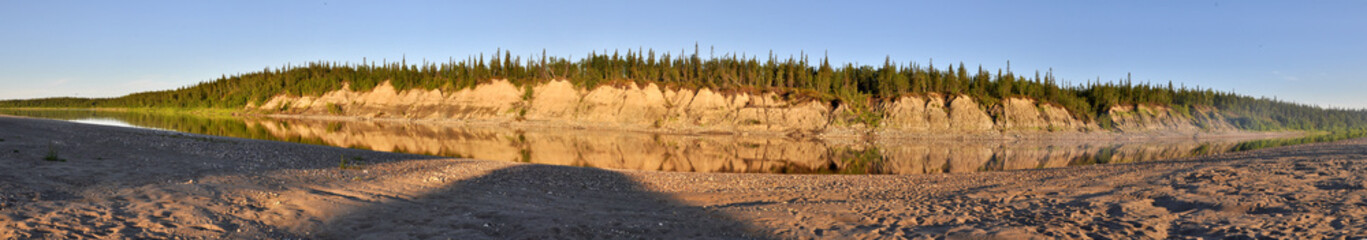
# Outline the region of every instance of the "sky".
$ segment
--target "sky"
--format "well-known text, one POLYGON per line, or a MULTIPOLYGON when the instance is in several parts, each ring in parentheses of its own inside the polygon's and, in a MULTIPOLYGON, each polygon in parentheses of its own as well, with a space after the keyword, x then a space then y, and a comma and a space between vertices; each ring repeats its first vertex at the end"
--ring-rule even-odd
POLYGON ((349 62, 372 60, 445 61, 504 49, 525 57, 545 51, 553 56, 579 58, 591 51, 638 49, 678 52, 698 44, 721 55, 727 53, 828 56, 831 61, 878 65, 888 56, 898 63, 964 64, 992 69, 1005 68, 1027 75, 1052 69, 1056 77, 1068 82, 1113 81, 1132 73, 1134 81, 1195 86, 1327 107, 1367 109, 1367 14, 1367 1, 747 1, 505 1, 483 2, 432 1, 0 1, 0 100, 63 96, 112 97, 143 91, 174 89, 230 75, 314 61, 349 62))

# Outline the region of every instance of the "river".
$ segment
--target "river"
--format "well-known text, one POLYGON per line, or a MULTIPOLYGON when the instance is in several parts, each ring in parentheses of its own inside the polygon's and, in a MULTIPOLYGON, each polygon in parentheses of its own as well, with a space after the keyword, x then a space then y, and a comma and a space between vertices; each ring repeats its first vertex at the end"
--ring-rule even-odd
POLYGON ((874 140, 828 140, 730 135, 689 135, 562 129, 535 129, 389 121, 335 121, 254 117, 209 117, 196 115, 82 110, 21 110, 5 109, 1 114, 57 119, 83 123, 155 129, 190 133, 441 156, 599 168, 656 171, 813 174, 915 174, 1015 170, 1163 160, 1234 151, 1244 148, 1240 144, 1260 139, 1202 139, 1050 141, 1002 140, 993 141, 919 140, 880 141, 874 140))

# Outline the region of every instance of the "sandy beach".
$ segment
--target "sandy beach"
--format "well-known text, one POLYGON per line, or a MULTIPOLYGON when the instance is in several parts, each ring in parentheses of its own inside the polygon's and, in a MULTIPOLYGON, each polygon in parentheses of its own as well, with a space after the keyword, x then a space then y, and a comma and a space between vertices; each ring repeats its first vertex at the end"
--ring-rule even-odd
POLYGON ((875 239, 898 238, 1098 239, 1229 238, 1338 239, 1367 236, 1367 138, 1153 162, 994 172, 918 175, 805 175, 690 173, 611 170, 436 157, 73 123, 62 121, 0 116, 0 239, 154 238, 315 239, 598 239, 602 238, 693 239, 875 239))

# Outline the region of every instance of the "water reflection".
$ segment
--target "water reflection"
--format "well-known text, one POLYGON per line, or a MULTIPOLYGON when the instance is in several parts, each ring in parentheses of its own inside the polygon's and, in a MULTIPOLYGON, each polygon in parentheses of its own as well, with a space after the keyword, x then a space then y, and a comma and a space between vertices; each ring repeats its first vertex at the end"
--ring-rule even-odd
POLYGON ((1096 164, 1160 160, 1238 150, 1238 140, 1110 142, 1102 142, 958 141, 833 142, 817 140, 725 135, 679 135, 555 129, 547 130, 455 126, 401 122, 347 121, 219 117, 215 118, 180 115, 116 112, 76 111, 26 111, 4 110, 5 114, 72 120, 93 119, 115 119, 130 125, 204 134, 296 142, 365 149, 493 160, 618 169, 696 172, 893 174, 909 174, 1030 169, 1096 164))
POLYGON ((108 118, 89 118, 87 119, 73 119, 69 121, 80 123, 99 125, 114 126, 121 127, 152 129, 150 128, 141 127, 132 125, 120 120, 108 118))

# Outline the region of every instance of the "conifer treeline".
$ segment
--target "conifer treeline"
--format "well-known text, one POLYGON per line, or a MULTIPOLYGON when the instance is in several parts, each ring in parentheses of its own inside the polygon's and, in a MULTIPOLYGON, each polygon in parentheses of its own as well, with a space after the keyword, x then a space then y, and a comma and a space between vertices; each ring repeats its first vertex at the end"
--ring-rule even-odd
POLYGON ((299 66, 291 65, 231 76, 173 90, 145 92, 109 99, 56 98, 29 100, 0 101, 0 107, 196 107, 239 108, 251 102, 259 103, 277 94, 316 95, 341 88, 345 82, 354 90, 366 91, 387 80, 400 90, 415 88, 453 90, 467 88, 492 79, 506 79, 519 86, 557 79, 567 80, 580 87, 590 88, 609 83, 658 83, 666 86, 752 92, 765 91, 777 92, 789 97, 838 101, 864 112, 874 102, 892 100, 900 96, 934 93, 949 95, 963 94, 973 97, 985 106, 993 106, 1006 97, 1027 97, 1064 107, 1082 120, 1106 122, 1103 117, 1112 106, 1124 104, 1150 104, 1170 106, 1188 114, 1196 107, 1215 107, 1239 128, 1254 130, 1295 129, 1306 130, 1328 130, 1367 127, 1367 111, 1323 108, 1271 99, 1243 96, 1233 93, 1181 86, 1135 83, 1127 77, 1117 82, 1090 81, 1082 85, 1062 84, 1049 72, 1036 71, 1032 78, 1001 70, 970 69, 963 64, 936 67, 932 61, 924 66, 917 63, 898 64, 889 59, 877 66, 851 64, 835 65, 824 58, 815 63, 805 54, 780 58, 771 53, 765 56, 728 54, 718 57, 700 57, 696 45, 693 52, 657 52, 653 50, 594 52, 579 60, 541 55, 525 58, 500 49, 492 56, 472 56, 466 59, 410 64, 406 61, 356 64, 328 62, 314 62, 299 66))

